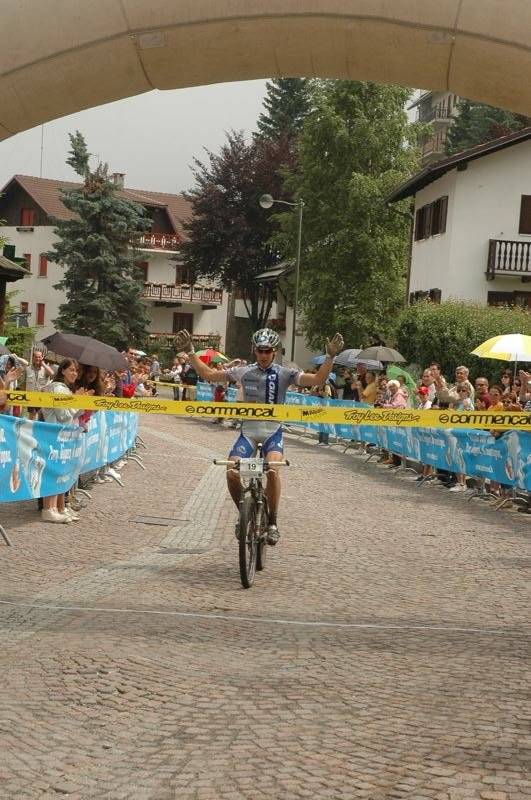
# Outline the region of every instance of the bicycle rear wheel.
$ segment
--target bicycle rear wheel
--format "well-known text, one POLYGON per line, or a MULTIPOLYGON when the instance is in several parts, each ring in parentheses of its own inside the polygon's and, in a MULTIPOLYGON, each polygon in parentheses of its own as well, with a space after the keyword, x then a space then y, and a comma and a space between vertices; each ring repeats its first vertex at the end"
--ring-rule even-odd
POLYGON ((253 585, 256 569, 258 542, 258 533, 256 530, 256 518, 254 497, 249 493, 244 496, 240 507, 239 528, 239 562, 241 582, 244 588, 249 588, 253 585))

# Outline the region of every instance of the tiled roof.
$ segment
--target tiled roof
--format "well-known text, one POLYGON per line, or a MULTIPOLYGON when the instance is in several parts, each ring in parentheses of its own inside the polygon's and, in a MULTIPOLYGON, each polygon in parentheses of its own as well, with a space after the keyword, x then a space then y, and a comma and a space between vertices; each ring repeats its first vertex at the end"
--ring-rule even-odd
MULTIPOLYGON (((60 190, 81 187, 80 183, 41 178, 33 176, 15 175, 0 192, 0 194, 5 191, 12 181, 17 181, 22 188, 26 191, 48 216, 52 216, 61 219, 69 219, 74 216, 63 204, 60 197, 60 190)), ((176 232, 185 235, 181 224, 191 217, 191 203, 181 195, 149 191, 141 189, 130 189, 126 188, 117 192, 119 196, 131 201, 147 206, 165 207, 176 232)))
POLYGON ((8 280, 16 280, 23 277, 29 273, 29 271, 26 267, 19 263, 17 263, 0 254, 0 273, 8 280))

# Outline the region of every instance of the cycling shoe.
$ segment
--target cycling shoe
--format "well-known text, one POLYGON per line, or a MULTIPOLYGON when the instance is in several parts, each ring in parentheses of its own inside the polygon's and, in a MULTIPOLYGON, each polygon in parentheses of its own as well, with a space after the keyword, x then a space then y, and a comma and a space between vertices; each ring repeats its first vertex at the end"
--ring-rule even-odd
POLYGON ((276 545, 280 538, 280 534, 277 525, 273 524, 269 524, 267 528, 267 533, 266 538, 267 544, 272 546, 276 545))

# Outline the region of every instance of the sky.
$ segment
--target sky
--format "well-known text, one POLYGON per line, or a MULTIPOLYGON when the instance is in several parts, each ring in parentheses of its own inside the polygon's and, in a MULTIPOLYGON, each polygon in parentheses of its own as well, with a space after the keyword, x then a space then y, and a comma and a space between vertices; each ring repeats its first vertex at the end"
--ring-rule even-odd
MULTIPOLYGON (((190 167, 195 157, 204 160, 204 147, 217 152, 226 139, 226 131, 242 129, 249 134, 254 130, 265 93, 265 81, 246 81, 167 91, 155 91, 88 110, 45 124, 42 177, 64 180, 79 180, 72 169, 65 163, 69 147, 68 133, 80 130, 86 138, 89 151, 108 164, 110 172, 125 172, 125 187, 176 193, 189 189, 194 184, 190 167)), ((0 142, 0 188, 15 174, 40 176, 41 144, 41 126, 0 142)))

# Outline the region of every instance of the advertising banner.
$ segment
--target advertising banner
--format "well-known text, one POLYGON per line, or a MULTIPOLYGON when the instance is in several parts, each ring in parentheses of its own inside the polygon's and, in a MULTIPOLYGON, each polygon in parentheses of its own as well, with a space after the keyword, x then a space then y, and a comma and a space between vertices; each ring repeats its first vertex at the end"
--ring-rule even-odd
MULTIPOLYGON (((384 449, 417 462, 453 472, 459 472, 471 477, 487 478, 503 484, 531 491, 531 434, 520 430, 498 431, 494 437, 489 431, 468 429, 396 427, 390 426, 339 425, 331 426, 303 422, 305 429, 316 431, 325 430, 341 439, 373 443, 384 449)), ((286 402, 308 407, 310 412, 317 398, 297 393, 287 393, 286 402)), ((320 400, 321 404, 356 407, 363 411, 364 406, 350 401, 320 400)))
POLYGON ((94 413, 89 421, 86 432, 78 425, 64 426, 5 415, 0 415, 0 503, 30 499, 64 493, 70 489, 80 474, 99 468, 119 458, 134 444, 138 426, 137 415, 111 412, 94 413))

